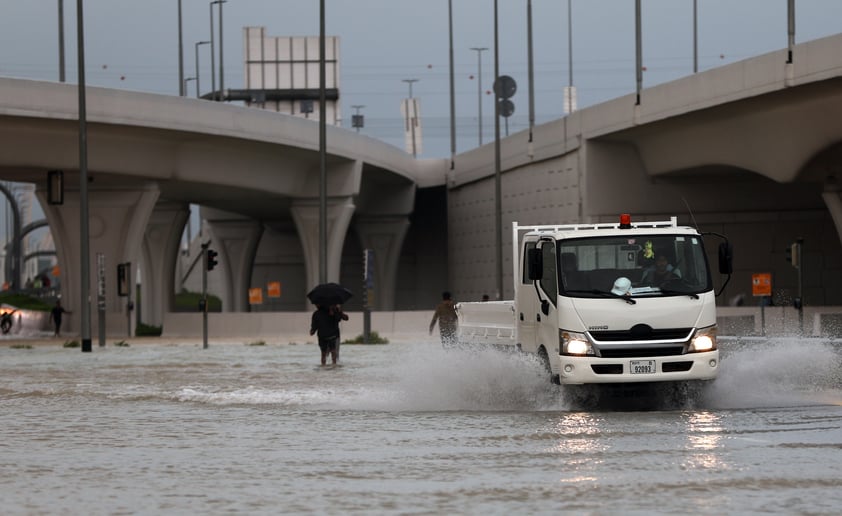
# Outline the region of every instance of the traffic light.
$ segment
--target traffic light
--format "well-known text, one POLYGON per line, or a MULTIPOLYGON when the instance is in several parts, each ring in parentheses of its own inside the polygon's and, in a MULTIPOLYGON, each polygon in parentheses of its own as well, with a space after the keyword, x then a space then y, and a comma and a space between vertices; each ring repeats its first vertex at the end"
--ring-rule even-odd
POLYGON ((797 242, 787 247, 786 252, 786 259, 794 268, 799 268, 801 264, 801 244, 797 242))
POLYGON ((207 249, 207 270, 209 271, 213 270, 218 263, 217 259, 218 253, 211 249, 207 249))
POLYGON ((125 263, 118 263, 117 266, 117 286, 118 296, 123 297, 128 296, 129 292, 128 267, 129 264, 125 263))

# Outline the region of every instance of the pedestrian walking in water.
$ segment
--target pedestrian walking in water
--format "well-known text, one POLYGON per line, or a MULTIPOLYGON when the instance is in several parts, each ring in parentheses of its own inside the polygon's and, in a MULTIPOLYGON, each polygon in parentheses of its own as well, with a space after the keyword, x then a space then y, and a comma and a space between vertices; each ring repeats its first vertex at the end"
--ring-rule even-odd
POLYGON ((449 347, 456 345, 458 319, 450 291, 446 291, 442 293, 442 300, 436 307, 429 329, 431 335, 436 324, 438 321, 442 346, 449 347))
POLYGON ((71 312, 64 309, 61 305, 61 301, 57 300, 54 307, 51 311, 51 319, 54 324, 55 331, 54 336, 58 337, 60 334, 62 322, 62 317, 64 313, 70 314, 71 312))
POLYGON ((312 315, 311 322, 310 335, 318 334, 318 341, 321 353, 321 364, 326 365, 327 355, 331 355, 332 364, 337 364, 338 359, 339 341, 339 322, 342 320, 348 320, 348 316, 341 309, 340 305, 319 305, 312 315))

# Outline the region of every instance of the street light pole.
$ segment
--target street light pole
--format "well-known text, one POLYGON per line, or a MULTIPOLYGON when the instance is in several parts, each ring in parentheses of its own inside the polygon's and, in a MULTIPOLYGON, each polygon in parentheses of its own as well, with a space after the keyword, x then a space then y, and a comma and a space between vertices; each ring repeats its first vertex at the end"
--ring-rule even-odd
POLYGON ((226 3, 227 0, 219 0, 218 4, 219 16, 219 72, 220 94, 219 99, 220 101, 224 100, 224 86, 223 57, 224 53, 223 36, 223 13, 222 4, 226 3))
POLYGON ((478 82, 478 143, 481 147, 483 142, 482 111, 482 66, 481 53, 489 49, 486 47, 473 47, 469 49, 477 52, 478 66, 477 78, 478 82))
MULTIPOLYGON (((534 76, 533 53, 532 13, 532 0, 527 0, 527 12, 528 66, 528 93, 529 115, 529 135, 528 139, 529 147, 529 155, 532 155, 533 130, 535 121, 534 96, 534 76)), ((508 118, 506 118, 507 131, 508 136, 508 118)))
POLYGON ((573 111, 572 97, 573 79, 573 41, 572 30, 573 26, 572 21, 572 0, 568 0, 568 58, 569 78, 570 96, 570 111, 573 111))
POLYGON ((413 98, 412 88, 412 84, 419 81, 419 79, 403 79, 402 82, 404 82, 408 83, 409 87, 409 99, 413 98))
POLYGON ((795 34, 796 30, 795 17, 795 0, 788 0, 787 5, 787 17, 788 21, 787 25, 788 29, 788 56, 787 63, 793 63, 793 49, 795 45, 795 34))
MULTIPOLYGON (((495 90, 494 104, 495 108, 495 191, 495 216, 496 284, 496 300, 503 300, 503 253, 502 242, 501 167, 500 130, 500 100, 495 90)), ((499 42, 498 19, 498 1, 494 0, 494 60, 495 76, 494 84, 496 87, 500 78, 499 69, 499 42)))
POLYGON ((196 90, 196 97, 199 98, 200 96, 200 85, 199 53, 199 45, 210 44, 210 41, 201 41, 195 43, 195 64, 196 90))
POLYGON ((454 71, 453 25, 452 0, 448 0, 449 41, 449 52, 450 106, 450 125, 451 147, 451 161, 450 166, 451 170, 455 168, 456 139, 455 116, 455 94, 454 71))
POLYGON ((64 37, 64 13, 63 0, 58 0, 58 20, 59 66, 59 81, 63 83, 65 80, 65 60, 64 37))
MULTIPOLYGON (((215 53, 214 50, 214 34, 213 11, 214 4, 219 4, 224 3, 228 0, 214 0, 209 3, 210 15, 210 34, 211 56, 211 69, 212 83, 211 100, 217 100, 216 89, 215 53)), ((222 68, 222 63, 220 60, 220 73, 222 68)), ((221 4, 220 6, 220 16, 221 14, 221 4)), ((220 35, 220 45, 221 43, 221 33, 220 35)), ((221 21, 220 23, 220 30, 221 28, 221 21)))
POLYGON ((198 79, 195 77, 186 77, 184 80, 183 86, 183 90, 186 92, 188 88, 188 83, 191 81, 195 81, 198 79))
POLYGON ((693 72, 696 73, 698 72, 698 35, 697 12, 697 0, 693 0, 693 72))
POLYGON ((179 79, 179 96, 186 96, 186 83, 184 77, 183 48, 183 39, 182 16, 182 0, 178 0, 178 57, 179 79))
POLYGON ((77 43, 78 93, 79 143, 79 172, 80 220, 80 270, 81 338, 81 352, 92 352, 91 331, 90 280, 90 245, 89 222, 88 189, 87 137, 85 67, 84 51, 83 0, 77 0, 77 43))
POLYGON ((326 147, 327 143, 326 116, 326 41, 325 0, 320 0, 319 7, 319 131, 319 161, 320 165, 319 202, 319 282, 324 283, 328 281, 328 267, 327 240, 328 236, 327 217, 327 168, 326 147))
POLYGON ((216 77, 215 65, 214 42, 214 34, 213 11, 213 5, 219 0, 215 0, 210 2, 209 6, 210 16, 210 46, 211 68, 212 87, 210 100, 215 100, 216 82, 215 75, 216 77))
POLYGON ((641 15, 641 0, 635 0, 635 23, 636 45, 636 100, 635 105, 640 105, 643 75, 642 70, 642 38, 641 15))

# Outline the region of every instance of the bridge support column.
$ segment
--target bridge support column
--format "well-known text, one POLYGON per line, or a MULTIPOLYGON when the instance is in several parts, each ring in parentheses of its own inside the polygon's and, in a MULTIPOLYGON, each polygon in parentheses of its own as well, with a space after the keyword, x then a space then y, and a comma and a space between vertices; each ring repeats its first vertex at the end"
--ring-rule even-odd
POLYGON ((250 312, 248 290, 251 285, 251 276, 257 248, 263 231, 263 224, 256 220, 217 210, 202 207, 202 218, 207 221, 210 235, 210 247, 219 253, 218 264, 214 270, 208 273, 208 283, 220 289, 208 289, 221 297, 223 312, 250 312))
POLYGON ((140 310, 141 319, 144 323, 156 326, 162 326, 164 312, 172 311, 174 303, 175 286, 174 282, 176 262, 178 257, 184 227, 189 215, 189 206, 185 203, 159 201, 151 214, 143 237, 142 258, 140 262, 142 282, 142 292, 140 310))
POLYGON ((379 217, 361 217, 356 220, 354 225, 362 247, 374 250, 374 282, 375 288, 374 307, 378 310, 394 310, 397 273, 400 256, 404 240, 410 225, 408 217, 404 216, 381 216, 379 217))
MULTIPOLYGON (((134 334, 135 326, 134 316, 128 318, 126 298, 118 296, 116 281, 117 264, 131 261, 131 279, 136 280, 136 272, 145 230, 160 193, 156 184, 149 184, 143 187, 129 188, 91 187, 88 192, 89 233, 91 328, 92 338, 98 335, 99 321, 97 302, 97 254, 102 253, 105 259, 104 281, 105 285, 105 334, 112 336, 134 334)), ((81 332, 81 253, 80 198, 78 190, 66 188, 62 205, 48 205, 45 190, 36 191, 38 198, 49 224, 54 241, 61 273, 62 305, 72 312, 65 327, 67 332, 81 332)), ((131 299, 136 299, 133 283, 130 287, 131 299)))
POLYGON ((830 213, 835 225, 840 242, 842 243, 842 191, 840 191, 840 185, 836 182, 835 178, 828 178, 823 191, 822 197, 830 213))
MULTIPOLYGON (((293 201, 291 208, 292 215, 302 244, 305 261, 307 280, 307 292, 319 282, 319 199, 300 199, 293 201)), ((355 207, 350 196, 344 198, 328 200, 327 213, 327 281, 339 282, 341 259, 344 241, 355 207)), ((304 299, 305 308, 309 309, 309 303, 304 299)))

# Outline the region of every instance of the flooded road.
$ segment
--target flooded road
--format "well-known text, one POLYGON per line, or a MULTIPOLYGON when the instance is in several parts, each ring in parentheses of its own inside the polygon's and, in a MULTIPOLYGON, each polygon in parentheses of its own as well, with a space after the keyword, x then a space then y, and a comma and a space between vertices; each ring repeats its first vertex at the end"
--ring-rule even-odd
POLYGON ((0 471, 3 514, 268 514, 291 513, 358 514, 653 514, 750 514, 838 514, 842 508, 842 345, 811 340, 724 343, 721 376, 697 398, 673 410, 630 411, 568 406, 563 388, 549 384, 538 362, 519 355, 442 351, 434 341, 419 340, 379 345, 342 345, 340 368, 320 368, 315 344, 249 346, 242 343, 214 343, 206 350, 198 343, 94 347, 92 354, 50 345, 21 350, 0 346, 0 471))

